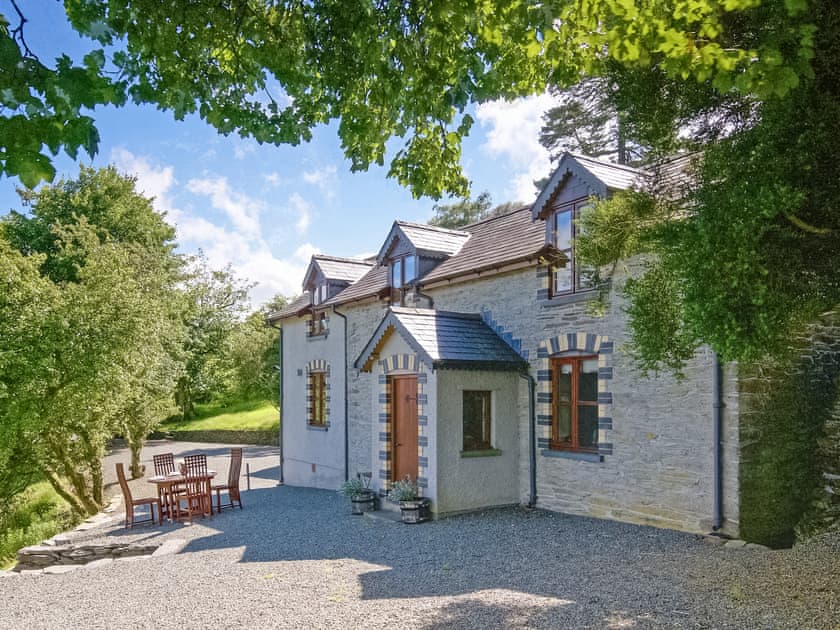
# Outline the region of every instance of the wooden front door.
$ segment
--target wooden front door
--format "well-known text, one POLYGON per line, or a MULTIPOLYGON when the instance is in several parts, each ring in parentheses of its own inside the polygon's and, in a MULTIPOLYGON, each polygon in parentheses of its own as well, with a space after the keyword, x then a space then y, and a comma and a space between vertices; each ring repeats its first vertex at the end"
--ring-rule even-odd
POLYGON ((415 482, 418 475, 418 416, 417 393, 417 376, 392 377, 392 438, 393 442, 392 455, 392 481, 400 480, 408 476, 415 482))

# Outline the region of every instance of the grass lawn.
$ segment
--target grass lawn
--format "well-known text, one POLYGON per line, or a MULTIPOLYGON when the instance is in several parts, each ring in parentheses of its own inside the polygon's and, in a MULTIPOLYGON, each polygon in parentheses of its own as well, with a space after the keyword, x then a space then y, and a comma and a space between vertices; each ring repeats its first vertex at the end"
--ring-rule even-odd
POLYGON ((253 431, 273 430, 278 428, 279 421, 278 410, 268 402, 258 401, 235 403, 225 406, 215 403, 203 405, 196 405, 196 417, 186 422, 179 420, 166 422, 161 428, 167 431, 212 431, 216 430, 253 431))
POLYGON ((48 482, 42 481, 32 485, 15 501, 4 520, 7 529, 0 531, 0 569, 7 568, 14 563, 17 550, 23 547, 39 543, 67 529, 75 524, 69 505, 54 490, 48 482))

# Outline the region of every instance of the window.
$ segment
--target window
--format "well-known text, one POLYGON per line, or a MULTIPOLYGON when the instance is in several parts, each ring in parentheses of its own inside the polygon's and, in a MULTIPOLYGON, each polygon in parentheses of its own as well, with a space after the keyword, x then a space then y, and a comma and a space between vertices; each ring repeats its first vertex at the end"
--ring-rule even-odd
POLYGON ((598 356, 579 356, 552 360, 552 388, 553 411, 551 441, 551 449, 596 452, 598 445, 598 356))
POLYGON ((568 294, 593 288, 591 271, 580 266, 575 259, 574 252, 574 240, 579 232, 576 224, 582 210, 590 204, 588 198, 583 198, 556 208, 551 218, 551 229, 553 245, 565 254, 568 259, 564 267, 552 269, 552 284, 551 289, 552 295, 568 294))
POLYGON ((326 426, 326 400, 327 396, 326 389, 326 372, 309 372, 309 411, 308 424, 311 426, 326 426))
POLYGON ((410 282, 416 278, 416 256, 409 255, 393 259, 391 263, 391 286, 396 289, 402 288, 405 284, 410 282))
POLYGON ((492 449, 491 422, 491 391, 463 391, 463 451, 475 451, 492 449))
POLYGON ((309 324, 308 336, 310 337, 326 335, 328 330, 328 319, 325 311, 313 312, 309 324))

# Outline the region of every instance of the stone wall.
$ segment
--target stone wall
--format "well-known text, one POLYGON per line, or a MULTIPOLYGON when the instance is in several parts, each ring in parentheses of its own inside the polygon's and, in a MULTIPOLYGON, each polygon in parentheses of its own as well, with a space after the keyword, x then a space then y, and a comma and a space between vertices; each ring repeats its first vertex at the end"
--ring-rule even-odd
POLYGON ((118 543, 120 542, 108 543, 59 545, 39 545, 22 548, 17 553, 17 563, 13 570, 19 572, 37 570, 55 566, 72 566, 83 565, 105 559, 116 559, 137 556, 151 555, 159 548, 160 544, 118 543))
MULTIPOLYGON (((551 339, 577 332, 607 340, 610 351, 610 403, 599 410, 599 416, 609 413, 610 422, 601 437, 613 450, 598 461, 582 461, 542 447, 537 458, 537 506, 560 511, 699 532, 710 532, 713 509, 713 355, 701 349, 686 368, 683 380, 666 373, 647 377, 637 372, 623 348, 628 339, 622 297, 612 291, 603 317, 592 314, 588 308, 592 295, 568 296, 553 300, 537 300, 549 282, 546 268, 530 268, 486 279, 427 290, 438 309, 465 312, 477 312, 529 360, 533 378, 539 378, 539 346, 548 347, 551 339)), ((739 449, 737 372, 733 366, 726 366, 724 378, 724 532, 737 536, 739 515, 738 482, 739 449)), ((520 496, 524 501, 528 494, 527 444, 528 428, 527 388, 523 380, 519 386, 520 456, 520 496)), ((544 400, 538 403, 538 414, 544 415, 551 406, 544 400)), ((548 428, 541 425, 538 436, 545 436, 548 428)), ((618 287, 623 277, 614 279, 618 287)))

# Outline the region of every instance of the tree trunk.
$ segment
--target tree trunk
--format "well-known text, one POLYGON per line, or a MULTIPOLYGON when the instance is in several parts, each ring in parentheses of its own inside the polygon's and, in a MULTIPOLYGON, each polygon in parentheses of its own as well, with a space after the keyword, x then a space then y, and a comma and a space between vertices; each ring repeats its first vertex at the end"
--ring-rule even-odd
POLYGON ((86 516, 93 512, 87 512, 80 502, 69 492, 64 488, 60 481, 52 471, 45 471, 49 482, 56 492, 60 496, 70 505, 73 512, 79 515, 86 516))

